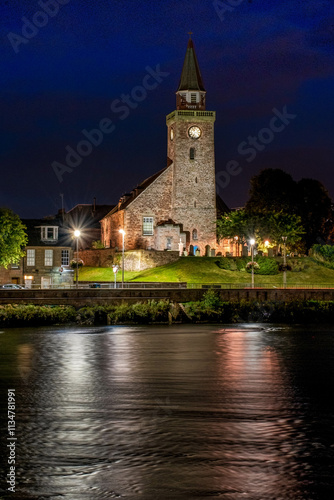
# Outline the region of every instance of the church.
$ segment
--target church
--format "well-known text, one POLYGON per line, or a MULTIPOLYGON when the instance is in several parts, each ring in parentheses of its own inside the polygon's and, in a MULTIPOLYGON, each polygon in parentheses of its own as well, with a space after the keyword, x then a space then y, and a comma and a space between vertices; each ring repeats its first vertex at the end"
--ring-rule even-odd
POLYGON ((118 203, 101 221, 101 240, 106 248, 122 248, 122 237, 120 230, 125 231, 124 240, 125 250, 144 249, 162 251, 168 250, 183 251, 187 254, 213 256, 219 251, 224 252, 231 250, 228 242, 218 244, 216 236, 216 218, 229 209, 216 193, 215 176, 214 134, 215 112, 206 110, 206 92, 195 51, 193 40, 189 38, 188 44, 179 85, 176 94, 176 109, 166 116, 167 134, 167 166, 138 185, 129 193, 121 197, 118 203))

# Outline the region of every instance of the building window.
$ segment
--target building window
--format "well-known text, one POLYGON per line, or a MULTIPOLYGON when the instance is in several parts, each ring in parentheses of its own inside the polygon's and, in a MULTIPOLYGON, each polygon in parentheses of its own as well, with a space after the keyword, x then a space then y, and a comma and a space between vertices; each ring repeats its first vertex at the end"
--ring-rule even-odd
POLYGON ((35 249, 28 249, 27 252, 27 266, 35 266, 35 249))
POLYGON ((61 265, 64 266, 68 266, 69 264, 69 250, 62 250, 61 257, 61 265))
POLYGON ((198 179, 199 178, 195 177, 195 183, 198 183, 198 179))
POLYGON ((11 269, 19 269, 20 267, 19 261, 18 263, 12 263, 11 265, 11 269))
POLYGON ((58 239, 58 227, 56 226, 45 226, 41 227, 41 239, 44 241, 57 241, 58 239))
POLYGON ((198 236, 197 229, 193 229, 192 234, 192 238, 193 240, 197 240, 198 238, 198 236))
POLYGON ((153 235, 153 217, 143 217, 143 235, 146 236, 153 235))
POLYGON ((190 148, 190 152, 189 156, 190 160, 194 160, 195 158, 195 148, 190 148))
POLYGON ((196 95, 197 94, 193 93, 191 95, 191 103, 196 103, 196 95))
POLYGON ((167 250, 171 250, 172 244, 172 239, 171 237, 167 237, 166 240, 166 248, 167 250))
POLYGON ((194 200, 194 208, 196 208, 197 204, 196 200, 195 202, 194 200))
POLYGON ((45 250, 45 260, 44 265, 47 266, 52 266, 53 264, 53 250, 45 250))

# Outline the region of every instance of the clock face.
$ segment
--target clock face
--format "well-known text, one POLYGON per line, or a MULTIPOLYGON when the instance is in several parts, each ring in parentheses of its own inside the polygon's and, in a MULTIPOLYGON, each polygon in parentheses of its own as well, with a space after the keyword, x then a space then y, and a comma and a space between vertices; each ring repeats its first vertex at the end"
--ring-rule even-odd
POLYGON ((170 139, 173 140, 174 138, 174 130, 172 127, 170 130, 170 139))
POLYGON ((201 129, 197 126, 192 126, 188 131, 189 137, 190 137, 194 139, 198 139, 201 135, 201 129))

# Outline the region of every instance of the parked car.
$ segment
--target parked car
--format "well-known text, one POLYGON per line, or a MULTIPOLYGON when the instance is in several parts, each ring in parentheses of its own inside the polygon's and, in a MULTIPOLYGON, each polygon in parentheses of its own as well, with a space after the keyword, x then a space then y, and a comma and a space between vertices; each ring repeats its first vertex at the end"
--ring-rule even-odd
POLYGON ((10 283, 9 284, 5 284, 0 286, 0 289, 25 289, 25 287, 21 285, 10 283))

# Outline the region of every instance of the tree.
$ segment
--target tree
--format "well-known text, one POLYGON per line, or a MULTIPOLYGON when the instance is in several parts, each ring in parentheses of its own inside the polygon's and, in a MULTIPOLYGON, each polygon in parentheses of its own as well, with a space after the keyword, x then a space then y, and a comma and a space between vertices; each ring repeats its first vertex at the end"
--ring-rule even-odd
POLYGON ((27 243, 28 240, 25 231, 26 227, 22 223, 19 217, 9 209, 4 208, 0 208, 0 266, 7 268, 10 264, 19 262, 20 258, 24 256, 25 253, 23 248, 27 243))
POLYGON ((245 209, 247 213, 277 213, 294 214, 301 217, 301 222, 304 229, 304 233, 298 246, 309 249, 315 243, 320 242, 324 243, 330 241, 333 236, 333 216, 331 208, 332 202, 325 187, 318 180, 308 179, 302 179, 298 182, 295 182, 290 175, 279 169, 265 169, 251 179, 250 197, 246 204, 245 209))
POLYGON ((332 205, 331 199, 326 189, 319 181, 312 179, 302 179, 298 182, 299 202, 300 214, 303 225, 305 229, 305 234, 304 239, 308 250, 314 243, 325 243, 330 236, 333 226, 331 205, 332 205))
POLYGON ((263 241, 267 239, 272 243, 278 245, 282 245, 282 237, 287 237, 287 243, 290 247, 300 241, 305 233, 301 219, 298 215, 285 213, 281 211, 271 213, 258 215, 260 228, 259 226, 258 234, 263 241))
POLYGON ((294 245, 300 240, 305 232, 301 223, 301 218, 294 214, 287 214, 282 211, 278 212, 258 212, 249 213, 245 210, 240 210, 223 215, 217 222, 217 233, 218 239, 226 238, 227 239, 232 239, 237 236, 241 244, 248 243, 251 238, 254 238, 259 246, 263 247, 264 241, 268 240, 271 244, 282 245, 282 236, 286 236, 289 246, 294 245))
POLYGON ((250 189, 250 197, 246 204, 245 209, 248 212, 266 212, 270 211, 277 212, 284 211, 290 213, 296 213, 296 209, 298 197, 296 197, 297 188, 297 184, 289 174, 279 169, 264 169, 259 174, 252 177, 250 189))
POLYGON ((245 210, 238 210, 224 215, 219 219, 217 221, 217 234, 218 240, 223 239, 232 239, 237 236, 240 244, 248 243, 251 238, 256 238, 259 225, 257 216, 246 212, 245 210))

